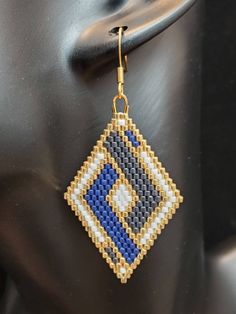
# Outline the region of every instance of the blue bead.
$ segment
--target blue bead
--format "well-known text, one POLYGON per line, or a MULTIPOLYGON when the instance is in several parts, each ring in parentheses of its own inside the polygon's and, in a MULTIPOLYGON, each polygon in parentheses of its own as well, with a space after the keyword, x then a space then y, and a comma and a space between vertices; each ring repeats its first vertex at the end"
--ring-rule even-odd
POLYGON ((97 199, 95 202, 96 207, 97 206, 101 205, 100 204, 100 203, 97 199))
POLYGON ((94 201, 98 200, 97 199, 97 196, 95 195, 91 196, 93 197, 89 197, 94 201))
POLYGON ((99 197, 99 201, 101 202, 104 201, 104 198, 101 194, 99 197))
POLYGON ((112 228, 114 225, 115 224, 111 221, 110 220, 109 226, 112 228))
POLYGON ((107 203, 104 199, 104 194, 103 197, 103 201, 101 203, 102 206, 105 207, 106 207, 107 203))
POLYGON ((106 184, 106 180, 103 179, 101 182, 104 187, 106 184))
POLYGON ((94 202, 92 200, 88 200, 88 204, 91 206, 93 206, 94 202))
POLYGON ((111 231, 112 232, 110 227, 108 225, 106 228, 107 233, 109 233, 111 237, 111 231))
POLYGON ((135 140, 135 136, 133 134, 129 136, 129 139, 131 142, 135 140))
POLYGON ((100 190, 96 190, 95 193, 95 195, 99 196, 100 194, 100 190))
POLYGON ((109 169, 109 173, 112 177, 115 173, 114 169, 110 168, 112 169, 109 169))
POLYGON ((131 252, 130 257, 133 261, 135 259, 135 255, 136 254, 132 253, 131 252))
POLYGON ((126 258, 130 258, 129 257, 128 253, 124 253, 123 255, 126 260, 128 259, 126 258))
POLYGON ((116 244, 119 250, 121 249, 121 244, 118 240, 116 244))
POLYGON ((111 167, 111 165, 110 164, 106 164, 105 167, 105 169, 110 169, 111 167))
MULTIPOLYGON (((122 244, 125 242, 124 238, 122 237, 121 236, 120 241, 122 244)), ((124 246, 125 245, 123 245, 123 246, 124 246)))
POLYGON ((133 261, 129 258, 126 259, 126 260, 128 264, 131 264, 133 261))
POLYGON ((92 208, 92 209, 94 213, 97 209, 97 206, 93 205, 92 208))
POLYGON ((102 214, 104 217, 107 216, 107 212, 104 210, 103 209, 102 214))
POLYGON ((121 247, 120 250, 120 252, 122 255, 125 254, 125 249, 121 247))
POLYGON ((128 137, 132 135, 132 132, 130 130, 126 130, 128 131, 125 131, 126 136, 128 136, 128 137))
POLYGON ((90 189, 88 192, 89 195, 93 195, 94 193, 94 191, 90 189))
POLYGON ((96 217, 97 216, 101 215, 100 214, 100 213, 97 209, 95 212, 96 217))
POLYGON ((126 242, 129 246, 132 242, 130 238, 127 238, 126 241, 126 242))
POLYGON ((118 239, 115 235, 113 238, 114 243, 115 242, 119 241, 118 240, 118 239))
POLYGON ((138 255, 139 253, 139 251, 136 247, 133 251, 135 255, 138 255))
MULTIPOLYGON (((112 237, 114 236, 114 232, 112 231, 109 232, 109 236, 112 237)), ((111 229, 108 225, 107 229, 109 227, 110 231, 111 229)))
POLYGON ((101 191, 103 191, 104 188, 103 185, 99 184, 98 189, 101 191))
POLYGON ((103 174, 107 174, 108 172, 108 171, 105 167, 102 172, 103 174))
POLYGON ((107 226, 107 222, 105 221, 104 222, 103 220, 102 225, 104 228, 107 226))
POLYGON ((110 185, 106 185, 106 189, 107 191, 110 190, 111 186, 110 185))
POLYGON ((90 199, 90 195, 86 194, 85 196, 85 200, 89 201, 90 199))
POLYGON ((131 243, 130 246, 130 247, 132 251, 135 247, 134 243, 131 243))
POLYGON ((126 250, 128 254, 132 253, 132 250, 130 248, 126 248, 128 249, 126 250))
POLYGON ((102 190, 101 193, 104 197, 105 196, 107 195, 107 191, 106 190, 102 190))
POLYGON ((106 174, 105 177, 106 180, 110 180, 111 176, 108 174, 106 174))

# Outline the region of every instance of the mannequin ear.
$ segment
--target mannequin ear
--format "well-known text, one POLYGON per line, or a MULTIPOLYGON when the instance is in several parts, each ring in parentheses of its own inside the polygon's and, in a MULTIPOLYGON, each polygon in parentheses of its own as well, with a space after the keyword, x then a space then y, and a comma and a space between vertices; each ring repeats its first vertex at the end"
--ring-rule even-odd
POLYGON ((191 7, 196 0, 144 0, 140 1, 132 0, 124 2, 123 7, 119 7, 116 12, 103 18, 98 21, 96 21, 79 34, 73 51, 70 57, 71 63, 87 68, 96 64, 96 67, 115 58, 117 54, 117 37, 114 31, 115 28, 121 26, 125 26, 126 28, 122 43, 123 53, 127 53, 132 50, 141 45, 155 36, 173 23, 191 7))

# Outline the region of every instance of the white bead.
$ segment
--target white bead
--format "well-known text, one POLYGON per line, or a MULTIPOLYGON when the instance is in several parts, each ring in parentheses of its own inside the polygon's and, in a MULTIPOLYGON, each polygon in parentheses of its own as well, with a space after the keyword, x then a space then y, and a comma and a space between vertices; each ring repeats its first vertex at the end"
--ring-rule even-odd
POLYGON ((162 212, 167 213, 168 212, 168 208, 167 207, 163 207, 162 210, 162 212))
POLYGON ((94 232, 96 232, 97 229, 95 225, 92 225, 91 230, 94 232))
POLYGON ((157 169, 156 168, 152 170, 153 175, 154 175, 157 179, 159 174, 157 169))
POLYGON ((164 191, 167 191, 165 192, 169 191, 169 189, 168 185, 163 185, 163 187, 162 187, 164 191))
POLYGON ((118 122, 119 125, 124 126, 126 125, 124 124, 126 124, 124 119, 119 119, 118 122))
POLYGON ((142 245, 146 244, 146 239, 144 238, 142 238, 140 242, 142 243, 140 244, 144 244, 142 245))
POLYGON ((113 195, 113 201, 116 202, 118 201, 118 195, 113 195))
POLYGON ((98 238, 99 242, 104 242, 105 240, 103 236, 101 236, 98 238))
POLYGON ((97 165, 93 163, 91 163, 90 166, 94 171, 97 167, 97 165))
POLYGON ((150 162, 149 167, 151 170, 154 169, 154 165, 155 164, 151 163, 150 162))
POLYGON ((161 221, 162 220, 158 217, 157 218, 156 216, 155 221, 158 225, 161 221))
POLYGON ((84 178, 81 178, 81 182, 84 186, 87 182, 88 181, 84 178))
POLYGON ((152 228, 148 228, 147 232, 150 234, 154 233, 153 232, 153 229, 152 228))
POLYGON ((90 175, 93 174, 94 171, 90 168, 89 167, 87 171, 90 175))
POLYGON ((172 208, 172 203, 170 202, 166 202, 166 206, 170 208, 171 206, 172 208))
POLYGON ((104 159, 104 154, 102 153, 97 153, 97 158, 101 160, 104 159))
POLYGON ((78 197, 74 194, 71 194, 71 198, 72 200, 76 200, 77 198, 78 197))
POLYGON ((99 159, 95 157, 93 162, 96 164, 99 164, 100 162, 100 160, 99 159))
POLYGON ((173 195, 170 199, 171 202, 176 202, 176 197, 174 196, 173 195))
POLYGON ((152 222, 151 226, 154 230, 157 226, 155 222, 152 222))
POLYGON ((174 194, 173 193, 170 189, 168 192, 167 190, 167 196, 170 197, 174 194))
POLYGON ((79 205, 78 208, 80 211, 83 211, 84 209, 83 205, 79 205))
POLYGON ((96 231, 95 234, 96 237, 99 238, 101 234, 99 231, 96 231))
POLYGON ((125 274, 126 273, 126 269, 124 267, 120 267, 120 273, 125 274))
POLYGON ((76 198, 75 203, 76 205, 80 205, 80 201, 77 199, 76 198))
POLYGON ((79 188, 75 188, 74 191, 75 194, 80 194, 81 190, 79 188))
POLYGON ((87 173, 84 174, 84 179, 88 180, 90 177, 91 176, 87 173))
POLYGON ((165 216, 163 213, 160 213, 158 214, 159 218, 163 219, 165 216))
POLYGON ((142 158, 145 158, 147 156, 146 152, 142 151, 140 154, 142 158))

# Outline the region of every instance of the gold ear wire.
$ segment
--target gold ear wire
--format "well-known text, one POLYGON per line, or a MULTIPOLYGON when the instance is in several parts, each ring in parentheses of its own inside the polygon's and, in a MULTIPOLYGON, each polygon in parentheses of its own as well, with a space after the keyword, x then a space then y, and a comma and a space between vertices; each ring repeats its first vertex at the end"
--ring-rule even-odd
POLYGON ((128 111, 128 100, 125 94, 124 93, 124 72, 127 72, 128 68, 128 62, 127 55, 124 56, 124 60, 122 57, 122 38, 124 31, 123 27, 119 27, 118 34, 118 52, 119 64, 117 68, 117 83, 118 93, 113 99, 113 112, 116 113, 117 113, 116 103, 118 99, 123 99, 124 103, 124 112, 127 113, 128 111))
POLYGON ((123 27, 120 27, 118 33, 118 49, 119 63, 119 67, 121 67, 125 70, 123 71, 126 72, 128 71, 128 62, 127 55, 124 55, 124 65, 123 67, 122 56, 122 37, 124 32, 123 27))

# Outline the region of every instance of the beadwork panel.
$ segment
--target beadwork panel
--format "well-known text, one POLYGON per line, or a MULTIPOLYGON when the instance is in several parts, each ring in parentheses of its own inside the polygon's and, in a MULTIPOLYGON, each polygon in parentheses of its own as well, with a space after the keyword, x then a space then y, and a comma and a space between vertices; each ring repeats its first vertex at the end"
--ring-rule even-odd
POLYGON ((81 222, 93 242, 116 275, 125 284, 153 244, 155 240, 175 213, 183 199, 172 180, 146 142, 127 113, 114 113, 111 121, 107 126, 90 155, 76 175, 65 193, 65 198, 72 209, 81 222))

